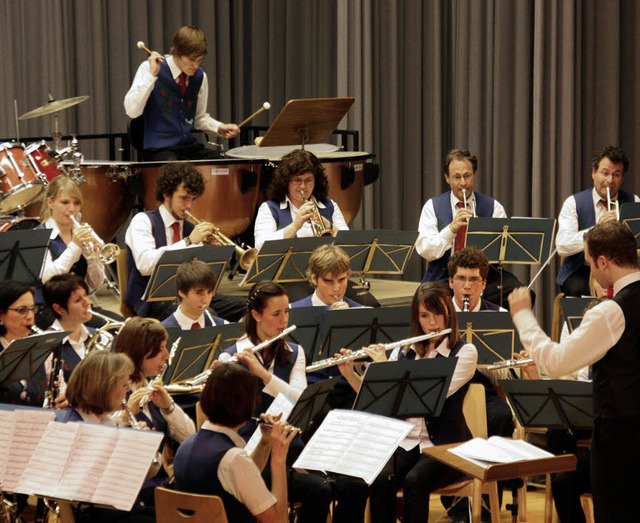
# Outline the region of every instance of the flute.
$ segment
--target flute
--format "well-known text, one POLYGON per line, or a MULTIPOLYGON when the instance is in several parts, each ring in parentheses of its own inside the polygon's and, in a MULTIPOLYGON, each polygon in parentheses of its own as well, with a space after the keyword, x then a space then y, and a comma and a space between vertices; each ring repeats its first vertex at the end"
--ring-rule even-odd
POLYGON ((504 360, 488 366, 485 368, 490 371, 497 370, 505 368, 512 368, 529 365, 534 363, 534 360, 531 358, 523 358, 518 360, 514 359, 504 360))
POLYGON ((159 378, 161 384, 167 369, 171 363, 182 338, 178 337, 172 346, 170 352, 168 360, 164 363, 161 371, 159 375, 147 385, 147 392, 141 399, 139 403, 139 409, 142 410, 150 400, 152 393, 156 391, 152 384, 155 380, 159 378))

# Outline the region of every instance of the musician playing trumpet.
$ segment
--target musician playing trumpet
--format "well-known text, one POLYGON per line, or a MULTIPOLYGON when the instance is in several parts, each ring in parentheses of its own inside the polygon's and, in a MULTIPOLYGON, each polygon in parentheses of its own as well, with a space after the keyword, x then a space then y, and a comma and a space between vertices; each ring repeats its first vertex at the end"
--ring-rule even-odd
POLYGON ((313 237, 315 227, 335 235, 338 230, 348 230, 348 226, 337 203, 328 197, 328 180, 321 163, 313 153, 305 150, 294 150, 282 157, 275 171, 268 192, 268 200, 260 205, 257 215, 254 228, 255 238, 255 246, 259 249, 266 240, 288 239, 296 237, 313 237), (316 222, 313 227, 311 222, 316 222))

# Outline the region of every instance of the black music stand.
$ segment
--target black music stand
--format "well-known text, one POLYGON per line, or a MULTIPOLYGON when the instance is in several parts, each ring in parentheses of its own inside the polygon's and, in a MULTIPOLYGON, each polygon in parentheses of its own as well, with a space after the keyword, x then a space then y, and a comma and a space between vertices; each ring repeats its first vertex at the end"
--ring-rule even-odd
POLYGON ((368 274, 402 275, 408 260, 413 252, 418 235, 418 231, 406 231, 379 230, 347 231, 338 231, 334 243, 346 251, 350 259, 350 267, 353 273, 358 273, 361 285, 365 290, 364 294, 369 291, 370 285, 366 278, 368 274))
POLYGON ((483 251, 491 264, 497 264, 497 269, 500 273, 500 279, 501 305, 503 301, 503 263, 531 265, 539 265, 545 263, 550 256, 553 245, 556 223, 556 219, 544 218, 480 218, 474 217, 469 220, 465 241, 465 246, 475 245, 483 251))
POLYGON ((41 284, 41 270, 45 259, 46 251, 51 234, 51 229, 32 229, 30 230, 8 231, 0 234, 0 280, 13 279, 29 285, 37 286, 41 284))
POLYGON ((306 144, 325 143, 338 125, 353 104, 355 99, 351 97, 338 97, 336 98, 317 98, 289 100, 270 126, 258 147, 264 147, 300 144, 303 150, 306 144))
POLYGON ((0 353, 0 383, 8 383, 31 378, 35 373, 39 367, 43 365, 50 353, 62 344, 62 340, 69 334, 69 331, 55 331, 27 337, 14 340, 9 346, 0 353))
POLYGON ((349 348, 356 350, 374 343, 386 343, 404 339, 410 337, 410 314, 409 307, 399 307, 369 308, 356 308, 332 310, 326 311, 319 338, 319 344, 314 347, 312 362, 328 358, 339 352, 341 348, 349 348))
POLYGON ((207 370, 223 349, 235 343, 245 332, 244 323, 232 323, 223 325, 207 327, 199 329, 183 330, 176 328, 168 329, 169 333, 168 345, 172 345, 179 337, 180 339, 175 355, 164 376, 164 384, 171 384, 181 383, 198 375, 207 370))
POLYGON ((175 282, 175 274, 181 263, 195 259, 202 260, 211 267, 216 276, 216 285, 214 291, 216 291, 226 266, 234 251, 234 246, 202 246, 175 250, 165 251, 160 258, 151 275, 142 299, 148 302, 171 301, 176 299, 177 293, 175 282))
POLYGON ((249 286, 261 280, 269 280, 279 283, 307 282, 306 270, 310 256, 317 247, 335 242, 333 237, 314 237, 312 238, 295 238, 283 240, 266 241, 259 251, 255 261, 241 282, 239 286, 249 286))
POLYGON ((314 351, 319 342, 321 332, 321 328, 328 308, 324 307, 319 307, 312 306, 308 307, 299 307, 291 308, 289 320, 290 325, 296 325, 297 329, 289 335, 290 339, 304 348, 306 361, 311 362, 314 354, 314 351))
POLYGON ((360 390, 352 410, 360 410, 375 414, 397 418, 438 416, 442 410, 456 364, 456 358, 431 358, 419 360, 404 360, 370 364, 365 372, 360 390))
POLYGON ((599 299, 596 297, 564 297, 560 299, 563 316, 570 333, 580 325, 586 309, 590 304, 599 299))
POLYGON ((520 351, 522 347, 511 318, 509 312, 457 312, 460 338, 468 343, 474 344, 478 353, 478 365, 491 365, 501 361, 513 359, 513 353, 520 351))
POLYGON ((568 380, 499 380, 499 383, 505 392, 517 418, 521 425, 526 428, 543 427, 564 427, 570 434, 579 429, 591 429, 593 425, 593 387, 591 382, 587 382, 568 380))
POLYGON ((328 396, 339 379, 338 377, 333 377, 307 386, 298 399, 291 413, 288 418, 288 422, 294 426, 300 428, 306 436, 311 424, 318 415, 324 411, 328 396))
POLYGON ((640 202, 636 203, 625 203, 620 206, 620 221, 628 226, 633 233, 636 239, 637 247, 640 248, 640 202))

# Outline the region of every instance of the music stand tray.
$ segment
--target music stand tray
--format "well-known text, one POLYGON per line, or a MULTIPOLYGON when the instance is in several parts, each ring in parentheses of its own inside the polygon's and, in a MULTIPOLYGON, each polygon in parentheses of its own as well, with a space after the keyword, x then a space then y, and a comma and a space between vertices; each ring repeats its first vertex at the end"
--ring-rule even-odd
POLYGON ((562 312, 570 333, 580 325, 585 311, 589 304, 598 299, 595 297, 565 297, 560 299, 562 312))
POLYGON ((165 251, 160 258, 151 275, 142 299, 149 302, 171 301, 176 299, 177 293, 175 282, 175 274, 181 263, 195 259, 201 260, 211 267, 216 276, 215 292, 221 280, 221 276, 234 250, 233 246, 201 246, 175 250, 165 251))
POLYGON ((587 382, 568 380, 499 380, 499 383, 505 392, 517 418, 521 425, 526 428, 541 427, 565 427, 570 433, 577 429, 591 429, 593 425, 593 387, 591 382, 587 382))
POLYGON ((505 312, 457 312, 460 337, 468 343, 474 344, 478 353, 478 365, 490 365, 500 361, 513 359, 513 353, 521 350, 522 346, 509 313, 505 312))
POLYGON ((289 100, 270 126, 259 145, 263 147, 299 144, 304 148, 304 144, 314 144, 326 142, 355 101, 354 97, 337 97, 335 98, 321 98, 295 99, 289 100))
POLYGON ((432 358, 420 360, 404 360, 370 364, 365 372, 360 390, 354 403, 353 410, 361 410, 374 414, 397 418, 438 416, 442 410, 456 364, 456 358, 432 358))
POLYGON ((637 247, 640 248, 640 202, 635 203, 625 203, 620 206, 620 221, 628 226, 633 233, 636 239, 637 247))
POLYGON ((0 353, 0 383, 8 383, 31 378, 55 348, 62 344, 62 340, 69 334, 69 331, 54 331, 18 339, 14 340, 9 346, 0 353))
POLYGON ((279 283, 303 282, 307 280, 306 270, 310 256, 317 247, 335 242, 333 237, 314 237, 312 238, 296 238, 266 241, 259 251, 257 257, 240 284, 240 286, 249 286, 261 280, 269 280, 279 283))
POLYGON ((7 231, 0 234, 0 277, 2 281, 12 279, 30 285, 38 286, 42 283, 40 278, 48 244, 51 234, 51 229, 32 229, 28 230, 7 231))

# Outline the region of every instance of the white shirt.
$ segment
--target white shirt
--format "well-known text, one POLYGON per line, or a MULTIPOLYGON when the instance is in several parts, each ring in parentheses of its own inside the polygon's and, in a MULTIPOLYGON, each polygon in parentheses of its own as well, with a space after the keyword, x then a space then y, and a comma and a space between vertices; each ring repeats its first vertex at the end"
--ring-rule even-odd
MULTIPOLYGON (((284 239, 284 227, 279 228, 273 216, 267 202, 263 202, 259 207, 254 227, 255 243, 255 248, 260 249, 266 240, 280 240, 284 239)), ((350 230, 339 207, 335 201, 331 200, 334 207, 334 211, 331 220, 334 226, 341 230, 350 230)), ((296 237, 313 237, 314 233, 308 220, 296 234, 296 237)), ((280 209, 286 209, 288 205, 293 220, 299 209, 293 205, 290 199, 286 196, 285 201, 280 203, 280 209)), ((318 201, 318 207, 323 209, 326 207, 323 202, 318 201)))
MULTIPOLYGON (((278 393, 282 393, 295 403, 307 386, 306 371, 306 360, 303 347, 299 346, 296 360, 290 374, 288 383, 277 376, 273 374, 275 363, 275 358, 268 370, 272 376, 270 382, 263 387, 263 391, 273 397, 277 397, 278 393)), ((255 346, 245 334, 236 343, 238 353, 255 346)), ((229 359, 228 353, 220 353, 219 360, 224 362, 229 359)), ((259 351, 255 353, 258 359, 263 363, 263 361, 259 351)), ((288 350, 292 351, 291 347, 285 344, 288 350)))
MULTIPOLYGON (((433 205, 433 199, 429 199, 423 207, 420 218, 418 227, 419 235, 415 245, 417 253, 428 261, 440 259, 449 250, 453 248, 456 236, 447 225, 439 232, 437 226, 438 222, 433 205)), ((495 199, 492 217, 497 218, 508 218, 502 205, 495 199)), ((452 212, 452 216, 455 216, 457 210, 456 205, 459 201, 451 191, 450 196, 452 212)), ((466 201, 475 208, 475 192, 466 201)))
MULTIPOLYGON (((132 84, 124 99, 124 104, 126 115, 133 119, 141 115, 158 78, 151 73, 149 61, 145 61, 139 67, 137 71, 132 84)), ((209 92, 207 75, 203 72, 203 81, 198 93, 195 117, 194 122, 195 129, 217 133, 219 127, 221 123, 213 118, 206 112, 209 92)), ((177 82, 181 71, 176 64, 172 55, 165 55, 165 60, 171 71, 172 76, 177 82)), ((187 85, 189 81, 189 77, 187 77, 187 85)))
MULTIPOLYGON (((579 224, 575 197, 572 195, 565 200, 561 209, 558 220, 558 230, 556 238, 556 245, 559 256, 568 256, 582 252, 584 249, 584 235, 589 229, 578 230, 579 224)), ((592 192, 592 196, 595 213, 595 223, 597 224, 601 216, 607 211, 605 207, 599 204, 601 197, 593 187, 592 192)), ((640 198, 634 194, 634 202, 640 202, 640 198)))
MULTIPOLYGON (((215 323, 209 311, 205 310, 196 320, 193 320, 187 316, 183 313, 179 305, 176 310, 173 314, 182 330, 192 330, 193 324, 197 322, 201 328, 204 328, 206 324, 205 321, 205 314, 208 316, 213 326, 215 326, 215 323)), ((230 323, 226 320, 223 320, 225 325, 230 323)))
MULTIPOLYGON (((79 261, 82 255, 82 248, 74 242, 70 242, 62 254, 54 261, 49 248, 45 252, 45 260, 43 265, 41 279, 43 284, 50 280, 55 275, 70 273, 69 272, 74 264, 79 261)), ((90 288, 95 289, 99 288, 105 281, 105 277, 104 266, 95 260, 94 262, 88 263, 86 279, 87 284, 90 288)), ((60 231, 54 218, 50 218, 44 225, 47 229, 51 229, 50 241, 60 236, 60 231)))
MULTIPOLYGON (((539 326, 532 310, 522 310, 515 314, 513 320, 523 345, 537 363, 552 377, 560 377, 578 370, 599 360, 620 340, 625 328, 624 314, 620 306, 613 300, 606 300, 587 310, 579 327, 559 343, 552 341, 539 326)), ((640 270, 620 279, 614 283, 614 295, 628 285, 640 280, 640 270)))
MULTIPOLYGON (((447 392, 447 399, 467 383, 473 377, 477 364, 477 351, 474 345, 468 343, 463 345, 457 354, 457 362, 449 388, 447 392)), ((406 421, 413 423, 414 427, 400 445, 403 449, 408 451, 418 445, 421 451, 425 448, 434 446, 429 436, 425 421, 423 417, 416 417, 414 418, 407 418, 406 421)), ((451 350, 448 346, 448 337, 445 337, 441 343, 436 347, 435 351, 430 352, 426 357, 429 358, 435 358, 438 354, 445 357, 449 357, 451 350)), ((395 348, 389 357, 389 361, 398 361, 399 352, 403 347, 395 348)), ((422 359, 420 355, 416 352, 416 360, 422 359)), ((412 345, 409 350, 415 350, 412 345)))

